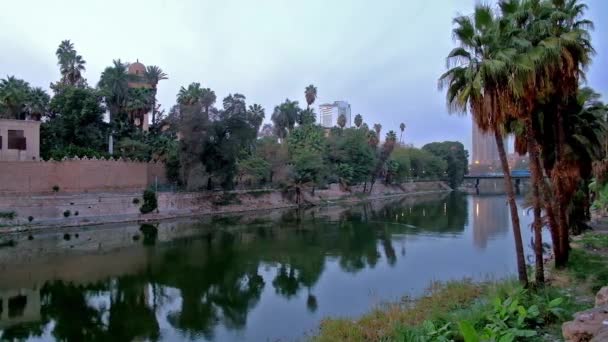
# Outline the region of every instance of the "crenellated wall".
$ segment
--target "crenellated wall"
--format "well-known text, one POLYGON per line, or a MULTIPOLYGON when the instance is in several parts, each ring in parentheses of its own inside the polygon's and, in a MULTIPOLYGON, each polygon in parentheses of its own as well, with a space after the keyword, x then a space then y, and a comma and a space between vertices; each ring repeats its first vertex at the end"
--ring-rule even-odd
POLYGON ((89 159, 85 157, 79 158, 66 159, 59 161, 0 161, 0 194, 28 194, 49 193, 56 192, 52 189, 57 186, 60 192, 90 192, 132 190, 141 190, 152 184, 157 180, 159 184, 166 183, 165 167, 163 163, 134 161, 121 159, 89 159))

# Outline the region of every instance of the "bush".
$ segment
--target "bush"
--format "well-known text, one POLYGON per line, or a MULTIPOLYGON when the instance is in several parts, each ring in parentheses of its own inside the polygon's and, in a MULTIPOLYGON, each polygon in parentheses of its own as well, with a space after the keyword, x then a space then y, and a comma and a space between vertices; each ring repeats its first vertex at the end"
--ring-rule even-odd
POLYGON ((71 215, 71 211, 69 210, 67 210, 63 212, 63 216, 66 218, 67 218, 71 215))
POLYGON ((34 218, 33 216, 28 216, 28 221, 31 222, 35 219, 34 218))
POLYGON ((139 198, 133 198, 132 203, 136 205, 140 203, 140 202, 139 198))
POLYGON ((143 196, 143 203, 140 209, 141 214, 146 214, 151 212, 157 209, 158 206, 156 194, 153 190, 148 189, 144 191, 143 196))
POLYGON ((61 188, 57 185, 54 185, 52 188, 53 192, 58 192, 60 189, 61 188))

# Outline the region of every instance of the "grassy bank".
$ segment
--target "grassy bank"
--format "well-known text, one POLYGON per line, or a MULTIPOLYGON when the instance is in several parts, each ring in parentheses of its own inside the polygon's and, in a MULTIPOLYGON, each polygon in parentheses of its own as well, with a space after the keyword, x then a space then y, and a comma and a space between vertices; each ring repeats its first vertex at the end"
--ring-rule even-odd
POLYGON ((312 341, 411 341, 415 342, 438 341, 460 341, 473 342, 489 340, 500 341, 546 341, 561 340, 561 323, 571 319, 573 313, 593 306, 594 295, 599 288, 608 284, 608 234, 588 233, 575 240, 568 268, 561 270, 552 270, 548 286, 540 289, 522 289, 515 280, 505 280, 497 282, 476 283, 468 280, 432 284, 425 296, 414 301, 404 298, 401 302, 386 304, 357 319, 328 319, 323 321, 318 335, 312 341))

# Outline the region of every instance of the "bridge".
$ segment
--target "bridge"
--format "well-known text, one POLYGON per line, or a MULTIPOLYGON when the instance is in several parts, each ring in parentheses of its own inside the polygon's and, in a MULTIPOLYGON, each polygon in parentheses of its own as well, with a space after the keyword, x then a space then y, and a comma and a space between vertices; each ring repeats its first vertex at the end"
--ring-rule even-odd
MULTIPOLYGON (((476 193, 483 192, 499 192, 504 191, 504 185, 503 181, 504 177, 504 173, 483 173, 485 174, 465 175, 463 186, 465 188, 474 189, 476 193)), ((511 177, 514 181, 515 192, 519 193, 522 187, 527 187, 531 176, 529 170, 516 170, 511 172, 511 177)))

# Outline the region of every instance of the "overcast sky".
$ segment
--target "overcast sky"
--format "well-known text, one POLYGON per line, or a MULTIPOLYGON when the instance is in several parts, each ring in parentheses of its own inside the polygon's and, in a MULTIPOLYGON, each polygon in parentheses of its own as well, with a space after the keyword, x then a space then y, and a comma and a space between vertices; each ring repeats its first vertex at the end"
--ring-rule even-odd
MULTIPOLYGON (((444 94, 437 90, 437 78, 445 69, 445 56, 454 45, 451 37, 452 19, 457 13, 472 13, 475 0, 341 0, 273 1, 183 0, 179 1, 161 0, 131 1, 127 0, 63 1, 0 0, 0 79, 10 74, 24 79, 34 86, 48 87, 50 82, 60 78, 54 53, 61 40, 70 39, 87 62, 85 75, 90 85, 97 85, 101 71, 115 59, 159 65, 170 77, 159 84, 159 101, 166 109, 171 106, 180 87, 195 81, 215 90, 219 101, 229 93, 237 92, 246 95, 248 104, 259 103, 266 109, 266 122, 270 119, 274 106, 288 98, 305 103, 303 89, 311 83, 318 87, 318 103, 346 100, 351 103, 353 115, 361 113, 368 124, 381 123, 385 132, 390 129, 397 131, 400 121, 407 124, 405 141, 420 146, 430 141, 459 140, 470 148, 471 124, 469 118, 449 116, 445 108, 444 94)), ((608 0, 589 0, 589 17, 597 24, 592 40, 598 53, 588 75, 588 83, 608 99, 608 0)))

